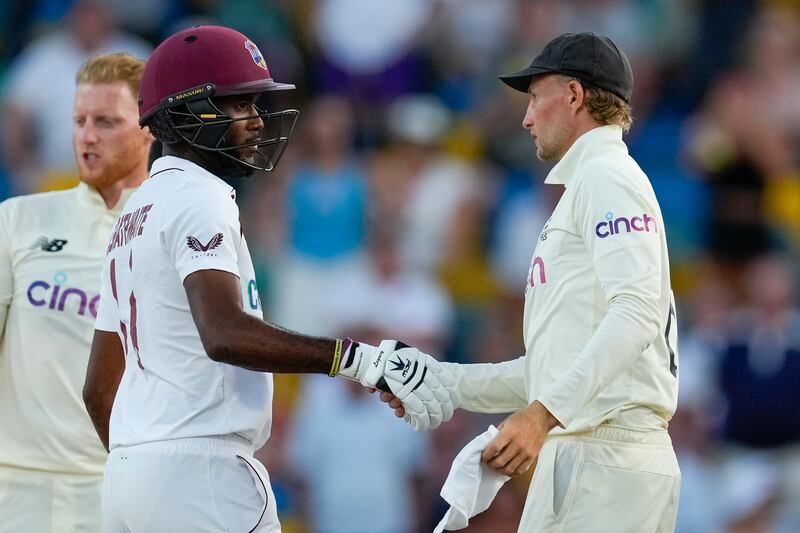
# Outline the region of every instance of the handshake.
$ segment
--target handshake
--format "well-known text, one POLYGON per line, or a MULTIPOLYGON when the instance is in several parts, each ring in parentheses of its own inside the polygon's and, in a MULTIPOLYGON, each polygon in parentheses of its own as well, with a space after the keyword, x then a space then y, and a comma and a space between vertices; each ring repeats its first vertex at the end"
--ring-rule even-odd
POLYGON ((379 389, 392 394, 402 403, 405 410, 404 420, 417 431, 433 429, 452 418, 454 410, 459 404, 455 378, 452 373, 432 357, 399 341, 383 340, 378 347, 372 346, 346 339, 343 346, 337 375, 359 382, 366 387, 379 389))

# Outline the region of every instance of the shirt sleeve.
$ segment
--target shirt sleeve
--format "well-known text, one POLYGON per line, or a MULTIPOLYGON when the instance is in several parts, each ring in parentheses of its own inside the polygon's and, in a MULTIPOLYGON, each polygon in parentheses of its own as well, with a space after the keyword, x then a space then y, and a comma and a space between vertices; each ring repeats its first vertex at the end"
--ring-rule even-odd
POLYGON ((0 204, 0 337, 2 337, 8 312, 13 295, 13 276, 11 254, 12 241, 9 230, 12 224, 11 217, 11 203, 7 201, 0 204))
POLYGON ((110 256, 106 255, 104 262, 101 277, 100 296, 97 314, 95 321, 95 329, 98 330, 112 332, 118 332, 120 320, 118 303, 116 295, 116 273, 111 271, 110 256))
POLYGON ((525 382, 524 356, 513 360, 499 363, 460 364, 442 362, 443 366, 454 373, 456 378, 456 388, 461 397, 460 407, 471 412, 486 413, 499 413, 514 412, 528 405, 525 382))
POLYGON ((160 238, 166 252, 171 259, 183 282, 188 275, 201 270, 221 270, 239 276, 238 263, 238 251, 241 240, 241 227, 239 221, 238 207, 233 199, 206 187, 199 187, 189 190, 183 190, 173 196, 165 205, 165 217, 162 221, 160 238))
POLYGON ((573 364, 561 378, 544 389, 537 399, 566 427, 585 406, 638 358, 659 333, 659 307, 663 257, 660 238, 663 226, 656 201, 645 187, 622 174, 617 168, 592 168, 592 175, 583 180, 576 195, 574 225, 583 238, 608 310, 587 344, 573 364))

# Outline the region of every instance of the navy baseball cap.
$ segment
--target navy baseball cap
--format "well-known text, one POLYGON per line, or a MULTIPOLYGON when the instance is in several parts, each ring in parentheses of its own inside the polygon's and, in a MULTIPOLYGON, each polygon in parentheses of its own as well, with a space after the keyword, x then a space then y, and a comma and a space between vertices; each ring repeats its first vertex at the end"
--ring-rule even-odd
POLYGON ((501 80, 509 86, 526 94, 534 76, 549 74, 559 74, 574 77, 591 85, 607 90, 621 98, 626 102, 630 101, 633 90, 633 76, 630 64, 625 54, 607 37, 590 33, 568 33, 555 38, 546 45, 540 54, 536 56, 529 67, 512 74, 500 76, 501 80))

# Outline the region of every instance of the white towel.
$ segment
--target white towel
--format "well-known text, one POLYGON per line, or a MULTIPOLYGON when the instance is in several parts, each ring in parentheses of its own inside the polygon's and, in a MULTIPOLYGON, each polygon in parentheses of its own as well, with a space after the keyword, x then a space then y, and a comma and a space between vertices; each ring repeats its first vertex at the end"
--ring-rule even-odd
POLYGON ((488 430, 475 438, 466 445, 456 457, 443 487, 440 492, 443 499, 449 503, 450 507, 435 529, 433 533, 441 533, 445 530, 457 530, 465 528, 468 524, 470 518, 482 512, 488 508, 499 490, 510 477, 496 471, 480 460, 481 454, 498 433, 497 428, 492 425, 488 430))

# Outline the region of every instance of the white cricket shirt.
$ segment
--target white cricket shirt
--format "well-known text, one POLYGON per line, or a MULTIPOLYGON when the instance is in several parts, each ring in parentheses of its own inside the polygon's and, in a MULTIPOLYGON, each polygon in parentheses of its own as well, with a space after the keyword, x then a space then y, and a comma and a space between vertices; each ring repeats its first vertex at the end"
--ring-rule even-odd
POLYGON ((103 268, 100 306, 95 327, 100 330, 117 332, 125 349, 125 369, 113 406, 110 422, 110 447, 179 438, 238 434, 260 447, 269 436, 273 387, 271 374, 253 371, 214 361, 207 356, 191 314, 183 283, 187 276, 197 271, 211 269, 229 272, 239 277, 244 311, 262 319, 262 307, 258 296, 251 258, 241 228, 234 190, 222 180, 200 167, 184 159, 168 156, 154 161, 150 176, 130 198, 108 241, 108 251, 103 268))
POLYGON ((109 234, 131 190, 125 190, 115 209, 109 210, 97 191, 82 183, 74 189, 11 198, 0 204, 0 465, 71 474, 102 474, 106 453, 86 412, 82 395, 100 289, 100 274, 109 234))
POLYGON ((556 428, 554 432, 579 432, 594 428, 605 420, 616 419, 622 424, 651 428, 664 427, 675 412, 677 397, 677 326, 670 282, 668 254, 663 221, 658 203, 647 177, 629 155, 619 126, 602 126, 581 135, 551 171, 544 183, 565 185, 564 194, 537 239, 526 285, 524 319, 525 357, 495 365, 464 365, 456 370, 466 409, 495 412, 520 409, 538 398, 567 429, 556 428))

